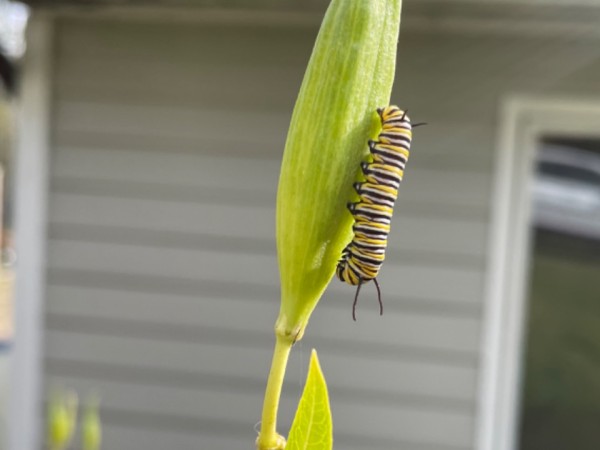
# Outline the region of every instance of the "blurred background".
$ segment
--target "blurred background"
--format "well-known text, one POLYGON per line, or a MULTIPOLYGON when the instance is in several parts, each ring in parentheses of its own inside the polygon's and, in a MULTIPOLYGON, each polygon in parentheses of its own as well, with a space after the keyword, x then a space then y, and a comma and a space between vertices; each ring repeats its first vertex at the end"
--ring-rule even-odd
MULTIPOLYGON (((85 0, 34 0, 24 3, 0 0, 0 159, 3 181, 3 262, 0 289, 0 448, 14 450, 45 449, 45 403, 53 388, 99 393, 105 450, 253 449, 271 355, 279 297, 274 235, 274 212, 279 166, 292 109, 327 0, 85 0)), ((355 324, 350 317, 354 289, 333 281, 316 310, 303 340, 294 347, 283 394, 280 431, 286 433, 302 388, 311 347, 317 347, 330 390, 336 448, 351 450, 598 450, 600 446, 600 0, 405 0, 393 102, 409 110, 414 121, 429 123, 415 133, 412 155, 395 213, 388 255, 380 277, 386 312, 380 319, 374 291, 364 288, 355 324)))

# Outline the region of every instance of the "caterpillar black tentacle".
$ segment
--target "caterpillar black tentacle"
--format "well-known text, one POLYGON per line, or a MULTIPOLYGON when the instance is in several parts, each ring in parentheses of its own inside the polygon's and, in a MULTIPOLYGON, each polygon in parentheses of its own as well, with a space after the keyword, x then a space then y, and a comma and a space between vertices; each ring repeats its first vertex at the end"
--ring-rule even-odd
POLYGON ((340 280, 357 287, 351 315, 356 321, 356 307, 361 286, 368 281, 373 280, 377 290, 380 309, 380 314, 384 314, 379 283, 376 278, 384 260, 393 209, 409 155, 412 138, 412 127, 407 112, 395 106, 376 109, 382 121, 382 129, 376 141, 369 140, 368 145, 371 155, 371 161, 361 163, 361 170, 366 180, 352 184, 359 197, 359 201, 346 205, 354 218, 353 230, 354 234, 352 241, 347 245, 337 266, 336 274, 340 280))
POLYGON ((383 303, 381 299, 381 292, 379 284, 377 280, 377 278, 373 278, 373 281, 376 287, 378 295, 378 299, 380 310, 380 316, 383 315, 383 303))

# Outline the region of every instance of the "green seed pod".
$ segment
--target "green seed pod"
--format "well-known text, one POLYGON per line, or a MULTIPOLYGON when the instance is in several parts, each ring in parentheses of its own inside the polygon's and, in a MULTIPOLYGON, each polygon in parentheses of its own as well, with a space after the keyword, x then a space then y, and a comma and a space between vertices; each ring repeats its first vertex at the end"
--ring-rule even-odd
POLYGON ((276 327, 277 334, 294 341, 301 338, 310 315, 332 277, 343 249, 352 238, 352 218, 346 208, 348 202, 356 198, 352 185, 357 176, 360 162, 368 152, 367 141, 375 137, 381 127, 375 108, 388 105, 394 77, 402 0, 332 0, 325 17, 309 62, 294 110, 289 130, 281 169, 277 200, 277 243, 282 295, 280 312, 276 327))

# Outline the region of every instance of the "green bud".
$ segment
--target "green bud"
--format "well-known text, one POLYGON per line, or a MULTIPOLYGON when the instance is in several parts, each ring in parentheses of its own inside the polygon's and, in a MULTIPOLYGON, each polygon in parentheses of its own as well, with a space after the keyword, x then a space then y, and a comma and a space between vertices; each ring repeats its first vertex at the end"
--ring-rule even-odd
POLYGON ((101 447, 101 422, 98 410, 98 400, 95 396, 88 400, 88 401, 82 422, 82 430, 81 428, 82 436, 82 450, 99 450, 101 447))
POLYGON ((381 127, 375 108, 388 105, 394 77, 402 0, 332 0, 325 17, 309 62, 293 113, 282 163, 277 200, 277 243, 282 295, 280 314, 276 326, 277 333, 293 341, 301 338, 310 315, 332 277, 343 249, 352 238, 352 218, 346 208, 347 203, 356 198, 352 185, 358 174, 360 162, 368 152, 367 141, 375 137, 381 127))
POLYGON ((77 424, 77 412, 78 400, 75 392, 70 391, 66 393, 58 392, 53 393, 48 408, 47 429, 48 435, 47 439, 51 449, 63 449, 67 447, 71 441, 77 424))

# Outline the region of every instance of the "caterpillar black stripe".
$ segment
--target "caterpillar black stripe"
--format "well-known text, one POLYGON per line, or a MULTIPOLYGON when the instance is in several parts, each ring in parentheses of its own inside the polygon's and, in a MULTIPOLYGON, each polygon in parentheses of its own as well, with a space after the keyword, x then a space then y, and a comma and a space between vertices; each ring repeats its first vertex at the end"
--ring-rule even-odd
POLYGON ((356 306, 361 285, 373 279, 377 289, 381 315, 383 311, 380 288, 376 278, 384 260, 394 204, 398 194, 398 189, 403 177, 405 166, 409 156, 413 127, 406 112, 395 106, 389 106, 377 110, 382 122, 382 129, 376 141, 368 141, 372 161, 362 163, 361 167, 366 181, 353 184, 359 196, 359 202, 348 204, 348 208, 354 218, 353 239, 346 247, 337 266, 336 274, 340 280, 357 287, 351 315, 356 321, 356 306))

